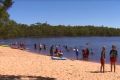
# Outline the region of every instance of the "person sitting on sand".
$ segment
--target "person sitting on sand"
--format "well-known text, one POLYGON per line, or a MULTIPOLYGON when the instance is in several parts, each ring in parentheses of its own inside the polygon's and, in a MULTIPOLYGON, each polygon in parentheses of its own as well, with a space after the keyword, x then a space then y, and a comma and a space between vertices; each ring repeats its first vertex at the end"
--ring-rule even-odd
POLYGON ((103 72, 104 74, 105 64, 105 55, 106 51, 105 47, 102 47, 101 55, 100 60, 101 63, 100 72, 103 72))
POLYGON ((58 56, 58 49, 57 46, 54 52, 54 55, 57 56, 58 56))
POLYGON ((58 51, 58 57, 63 57, 63 53, 60 49, 60 51, 58 51))
POLYGON ((114 71, 115 73, 116 66, 115 66, 117 58, 117 54, 118 56, 117 52, 116 47, 115 45, 112 45, 112 50, 110 52, 110 57, 111 69, 111 73, 112 71, 112 66, 114 66, 114 71))

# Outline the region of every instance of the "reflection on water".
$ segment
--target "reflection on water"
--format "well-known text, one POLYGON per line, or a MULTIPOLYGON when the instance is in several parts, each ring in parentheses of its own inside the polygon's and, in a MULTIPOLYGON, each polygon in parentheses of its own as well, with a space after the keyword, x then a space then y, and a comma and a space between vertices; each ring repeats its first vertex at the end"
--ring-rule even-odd
POLYGON ((77 47, 79 50, 80 56, 79 54, 79 59, 82 59, 82 57, 81 53, 83 48, 88 47, 89 47, 89 50, 94 53, 92 54, 90 54, 89 60, 93 61, 97 61, 98 62, 100 58, 101 48, 103 46, 107 47, 106 48, 106 62, 109 63, 109 54, 111 47, 113 44, 116 45, 118 52, 118 63, 120 63, 120 58, 119 60, 120 53, 119 55, 120 47, 120 37, 62 37, 58 38, 20 38, 14 39, 0 40, 0 43, 3 44, 9 44, 15 42, 24 42, 26 45, 27 49, 30 49, 28 50, 33 51, 37 53, 40 53, 39 50, 34 50, 34 43, 37 43, 39 46, 40 42, 42 44, 46 44, 47 46, 47 50, 45 50, 47 51, 43 50, 40 52, 46 55, 48 55, 50 46, 53 45, 60 45, 62 50, 64 51, 64 56, 71 59, 76 59, 75 52, 71 51, 73 50, 69 51, 69 52, 64 49, 63 46, 66 45, 71 49, 77 47))

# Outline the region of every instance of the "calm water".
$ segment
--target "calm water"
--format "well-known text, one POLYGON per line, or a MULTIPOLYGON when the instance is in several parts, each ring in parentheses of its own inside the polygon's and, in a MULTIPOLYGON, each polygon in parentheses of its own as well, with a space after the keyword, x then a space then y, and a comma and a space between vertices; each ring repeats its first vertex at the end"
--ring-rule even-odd
POLYGON ((46 55, 49 53, 49 48, 52 44, 57 45, 61 45, 61 49, 64 51, 64 56, 71 59, 76 59, 75 53, 72 51, 69 52, 65 51, 63 47, 62 46, 65 45, 69 45, 67 46, 72 48, 76 47, 78 48, 80 53, 79 58, 80 59, 82 59, 81 50, 86 47, 86 42, 87 43, 90 45, 87 45, 87 48, 88 46, 90 50, 91 48, 93 52, 93 54, 90 54, 89 59, 91 61, 99 62, 101 50, 102 45, 103 46, 105 46, 107 50, 106 51, 106 62, 109 63, 109 54, 112 44, 116 45, 117 46, 118 54, 118 62, 120 65, 120 52, 119 54, 120 50, 120 37, 61 37, 59 38, 20 38, 14 39, 0 40, 0 43, 3 44, 9 44, 15 42, 24 42, 26 45, 27 49, 30 49, 28 50, 33 51, 39 54, 42 54, 38 51, 35 51, 33 47, 34 42, 35 43, 40 44, 38 43, 45 44, 46 44, 48 48, 47 51, 42 50, 41 52, 46 55))

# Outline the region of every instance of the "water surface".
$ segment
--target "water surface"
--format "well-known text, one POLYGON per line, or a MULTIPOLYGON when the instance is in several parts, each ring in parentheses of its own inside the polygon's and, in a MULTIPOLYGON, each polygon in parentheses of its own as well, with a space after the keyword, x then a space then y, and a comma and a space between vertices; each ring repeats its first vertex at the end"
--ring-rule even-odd
POLYGON ((0 44, 8 44, 16 42, 24 42, 26 45, 27 49, 30 49, 28 50, 33 51, 39 54, 41 54, 41 53, 47 55, 49 54, 49 49, 52 44, 55 45, 60 45, 62 50, 64 51, 64 56, 70 59, 76 59, 75 53, 72 51, 69 52, 65 51, 65 49, 61 46, 66 45, 71 48, 77 47, 79 50, 80 56, 79 54, 79 59, 82 59, 81 50, 86 47, 90 47, 88 48, 93 51, 93 54, 90 54, 89 59, 91 61, 99 62, 100 59, 101 47, 104 46, 106 47, 106 62, 109 63, 109 53, 111 49, 111 47, 113 44, 116 45, 118 52, 118 63, 120 63, 120 53, 119 55, 120 49, 120 37, 62 37, 58 38, 22 38, 12 39, 0 40, 0 44), (33 46, 34 44, 35 43, 40 44, 38 43, 45 44, 46 44, 48 48, 47 51, 41 50, 43 51, 39 52, 39 50, 35 51, 33 46), (88 45, 85 44, 88 43, 88 45))

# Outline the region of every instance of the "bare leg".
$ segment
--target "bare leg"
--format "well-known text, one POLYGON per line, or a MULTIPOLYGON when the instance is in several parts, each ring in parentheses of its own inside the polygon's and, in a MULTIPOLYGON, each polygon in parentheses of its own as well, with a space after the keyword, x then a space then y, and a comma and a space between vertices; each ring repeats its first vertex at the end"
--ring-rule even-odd
POLYGON ((104 64, 101 64, 100 72, 103 72, 104 74, 104 64))
POLYGON ((103 74, 104 72, 105 67, 104 69, 105 65, 103 64, 103 74))
POLYGON ((76 59, 78 60, 78 55, 76 55, 76 59))
POLYGON ((101 63, 100 72, 102 72, 102 65, 101 63))
POLYGON ((112 62, 111 64, 111 73, 112 71, 112 62))
POLYGON ((115 63, 114 64, 114 73, 116 69, 115 63))

